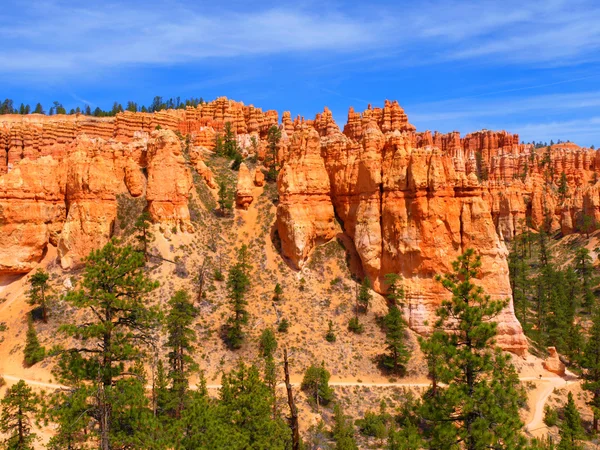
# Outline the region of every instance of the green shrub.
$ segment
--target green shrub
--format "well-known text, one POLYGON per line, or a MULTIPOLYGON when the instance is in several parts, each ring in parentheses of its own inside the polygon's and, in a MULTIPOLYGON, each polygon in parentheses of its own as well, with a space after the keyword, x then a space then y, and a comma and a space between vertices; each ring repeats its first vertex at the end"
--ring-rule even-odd
POLYGON ((548 405, 545 405, 544 410, 544 418, 543 420, 545 424, 549 427, 551 427, 557 425, 558 421, 558 414, 556 410, 548 405))
POLYGON ((328 330, 325 336, 326 341, 332 343, 336 341, 336 337, 333 328, 333 322, 330 320, 329 319, 328 330))
POLYGON ((353 317, 349 320, 348 327, 349 331, 350 331, 356 334, 361 334, 364 332, 364 328, 357 317, 353 317))
POLYGON ((278 326, 278 332, 285 333, 288 331, 290 324, 290 323, 286 318, 282 319, 278 326))
POLYGON ((387 424, 389 416, 385 414, 377 414, 371 411, 367 411, 362 419, 355 420, 355 422, 361 434, 366 436, 375 437, 381 439, 387 435, 387 424))

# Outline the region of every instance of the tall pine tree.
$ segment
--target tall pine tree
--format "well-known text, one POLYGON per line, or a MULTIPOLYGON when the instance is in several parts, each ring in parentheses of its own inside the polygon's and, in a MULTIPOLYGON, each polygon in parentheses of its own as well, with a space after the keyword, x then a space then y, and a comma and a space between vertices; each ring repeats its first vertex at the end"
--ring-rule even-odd
MULTIPOLYGON (((444 385, 439 384, 424 399, 421 413, 427 424, 426 431, 428 448, 456 448, 460 445, 469 450, 489 448, 516 448, 523 442, 519 432, 522 425, 519 416, 519 406, 524 400, 524 392, 508 356, 503 355, 499 349, 494 349, 494 338, 496 334, 496 324, 490 321, 507 305, 506 301, 491 300, 480 287, 473 283, 479 272, 482 260, 469 248, 453 264, 453 272, 438 279, 452 295, 451 299, 445 299, 436 313, 438 317, 433 336, 427 342, 433 342, 436 353, 442 357, 436 357, 436 375, 444 385)), ((422 347, 427 359, 431 356, 432 346, 427 344, 422 347)))
POLYGON ((82 322, 63 325, 60 329, 75 345, 62 351, 57 370, 60 379, 75 388, 87 391, 86 402, 86 413, 93 424, 92 433, 98 438, 100 450, 109 450, 118 446, 132 444, 144 439, 147 434, 146 411, 145 378, 142 369, 135 364, 144 357, 144 347, 153 342, 152 331, 158 324, 158 313, 156 308, 148 307, 147 295, 157 287, 157 283, 150 280, 143 271, 145 257, 130 246, 120 247, 116 241, 110 241, 102 249, 93 251, 88 257, 80 287, 68 293, 65 301, 82 311, 82 322), (136 405, 140 408, 135 413, 128 407, 120 410, 118 405, 136 405))

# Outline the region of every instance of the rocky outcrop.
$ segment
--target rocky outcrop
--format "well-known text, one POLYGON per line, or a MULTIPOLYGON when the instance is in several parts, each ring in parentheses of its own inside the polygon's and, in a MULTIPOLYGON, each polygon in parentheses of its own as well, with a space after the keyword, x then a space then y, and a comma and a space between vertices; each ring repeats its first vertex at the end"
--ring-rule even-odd
POLYGON ((282 245, 283 254, 298 268, 302 265, 315 245, 329 240, 335 236, 335 221, 334 210, 329 197, 331 187, 324 162, 320 155, 320 138, 318 133, 313 127, 306 127, 298 130, 292 135, 287 161, 280 172, 278 178, 279 203, 277 210, 277 228, 282 245))
POLYGON ((236 188, 236 203, 237 207, 242 209, 247 210, 254 199, 253 191, 254 187, 253 178, 248 168, 245 163, 242 163, 239 168, 237 181, 236 188))
MULTIPOLYGON (((536 229, 546 227, 567 234, 600 224, 600 153, 568 143, 537 149, 521 143, 518 136, 507 132, 483 130, 461 137, 459 133, 417 132, 398 102, 386 101, 382 107, 369 107, 361 113, 351 109, 342 131, 327 108, 312 120, 283 113, 280 126, 277 113, 223 98, 194 107, 150 113, 122 113, 108 119, 83 116, 0 116, 0 272, 27 272, 41 259, 49 242, 57 246, 62 267, 77 267, 91 249, 99 247, 110 238, 119 193, 146 198, 153 221, 191 231, 188 199, 193 185, 189 167, 194 167, 210 188, 217 188, 213 172, 203 162, 229 122, 243 154, 265 160, 268 129, 278 124, 282 134, 276 157, 282 165, 278 180, 277 230, 282 244, 282 252, 292 265, 301 269, 314 247, 342 232, 350 238, 375 289, 384 293, 386 273, 402 274, 407 292, 406 315, 412 328, 424 334, 441 299, 448 295, 433 278, 451 269, 450 263, 467 248, 473 247, 483 259, 482 285, 493 298, 510 298, 506 243, 529 225, 536 229)), ((499 319, 500 345, 519 353, 527 346, 510 305, 499 319)), ((245 210, 254 200, 254 188, 265 184, 260 167, 252 174, 243 163, 238 174, 236 205, 245 210)))
POLYGON ((564 376, 566 371, 566 367, 561 360, 555 347, 548 347, 549 356, 543 361, 543 367, 550 372, 554 373, 560 376, 564 376))
POLYGON ((80 265, 82 261, 92 250, 100 247, 107 242, 110 237, 117 211, 116 194, 119 187, 119 183, 116 173, 114 149, 98 141, 94 141, 84 137, 76 140, 68 150, 68 156, 65 162, 67 167, 66 182, 66 202, 68 206, 68 213, 58 243, 58 255, 63 268, 70 268, 80 265))
POLYGON ((188 200, 190 192, 193 186, 191 174, 187 169, 180 142, 174 132, 167 130, 158 130, 152 132, 146 155, 148 179, 146 197, 150 214, 155 221, 181 227, 184 231, 190 229, 190 218, 188 206, 188 200))

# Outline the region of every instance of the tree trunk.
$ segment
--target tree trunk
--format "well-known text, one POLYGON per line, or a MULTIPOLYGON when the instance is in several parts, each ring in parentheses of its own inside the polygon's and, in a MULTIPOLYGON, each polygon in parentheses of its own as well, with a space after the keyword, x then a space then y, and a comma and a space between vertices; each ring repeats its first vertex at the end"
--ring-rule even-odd
POLYGON ((299 450, 300 446, 299 426, 298 419, 298 413, 297 408, 295 404, 291 383, 290 384, 289 368, 287 352, 287 348, 284 348, 284 363, 285 381, 288 398, 288 402, 290 410, 291 417, 290 418, 290 426, 292 433, 292 450, 299 450))

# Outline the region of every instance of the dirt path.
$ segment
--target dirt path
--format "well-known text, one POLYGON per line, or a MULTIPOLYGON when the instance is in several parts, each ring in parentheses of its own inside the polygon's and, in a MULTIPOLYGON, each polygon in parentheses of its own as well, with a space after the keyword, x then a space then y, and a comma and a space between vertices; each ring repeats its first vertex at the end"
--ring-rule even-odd
POLYGON ((557 387, 567 385, 569 381, 562 378, 543 378, 542 381, 549 381, 548 385, 543 390, 537 394, 537 399, 533 405, 534 413, 532 419, 524 427, 526 432, 535 437, 539 437, 544 434, 546 428, 547 428, 543 421, 544 415, 544 410, 547 400, 557 387))

